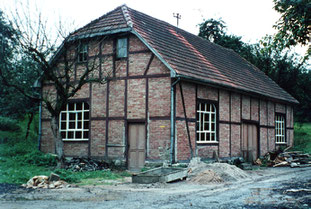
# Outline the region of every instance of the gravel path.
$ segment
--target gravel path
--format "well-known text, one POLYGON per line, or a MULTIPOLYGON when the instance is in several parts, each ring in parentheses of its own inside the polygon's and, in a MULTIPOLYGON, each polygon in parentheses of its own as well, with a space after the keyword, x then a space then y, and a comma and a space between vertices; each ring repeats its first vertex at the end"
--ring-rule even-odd
POLYGON ((127 183, 107 186, 92 186, 51 190, 47 189, 28 191, 22 191, 19 187, 15 190, 13 189, 0 193, 0 208, 19 209, 29 208, 34 209, 44 208, 55 209, 62 208, 66 209, 75 208, 154 208, 239 208, 311 208, 311 192, 302 192, 296 193, 288 192, 289 189, 311 189, 311 168, 270 168, 263 170, 249 171, 251 178, 236 182, 214 183, 201 185, 186 181, 167 184, 155 184, 143 185, 127 183))

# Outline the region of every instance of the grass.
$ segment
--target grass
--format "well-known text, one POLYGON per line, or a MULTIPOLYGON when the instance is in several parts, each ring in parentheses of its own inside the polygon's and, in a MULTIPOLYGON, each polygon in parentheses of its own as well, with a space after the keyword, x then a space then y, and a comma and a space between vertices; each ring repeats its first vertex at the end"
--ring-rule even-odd
POLYGON ((73 172, 69 170, 61 169, 55 169, 56 163, 56 159, 54 155, 46 154, 37 150, 37 145, 36 124, 34 123, 31 128, 29 139, 25 140, 27 120, 23 120, 16 124, 21 127, 19 131, 15 131, 14 133, 6 131, 0 131, 0 143, 5 138, 7 142, 0 144, 0 183, 6 183, 21 184, 25 183, 34 176, 43 175, 49 176, 53 172, 60 175, 61 179, 66 181, 69 183, 78 183, 82 185, 95 184, 104 180, 121 180, 130 174, 126 172, 105 170, 99 171, 73 172))
POLYGON ((69 183, 81 183, 81 185, 94 184, 103 180, 116 180, 118 179, 122 181, 123 178, 130 175, 126 172, 106 170, 96 171, 74 172, 70 170, 60 169, 55 169, 56 161, 55 156, 49 154, 45 154, 36 150, 36 143, 32 139, 27 141, 17 142, 9 142, 4 144, 0 144, 0 183, 5 183, 22 184, 27 182, 31 177, 39 175, 44 175, 49 176, 53 172, 60 175, 61 179, 66 181, 69 183), (95 181, 90 179, 97 179, 95 181))
POLYGON ((311 123, 295 123, 294 128, 295 128, 294 133, 294 145, 292 149, 294 151, 302 151, 306 153, 310 153, 311 155, 311 123))

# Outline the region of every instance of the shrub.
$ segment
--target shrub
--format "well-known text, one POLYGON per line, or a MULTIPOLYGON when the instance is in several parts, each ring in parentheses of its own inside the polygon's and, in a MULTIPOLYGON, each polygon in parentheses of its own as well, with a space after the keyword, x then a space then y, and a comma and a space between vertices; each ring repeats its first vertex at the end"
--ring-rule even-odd
POLYGON ((18 121, 10 118, 5 117, 1 117, 0 115, 0 131, 13 131, 11 132, 15 131, 17 132, 21 130, 21 128, 18 124, 18 121))
POLYGON ((24 155, 24 160, 23 160, 25 163, 32 164, 39 166, 43 166, 47 167, 56 166, 57 162, 56 155, 46 154, 38 150, 33 150, 33 151, 24 155))
POLYGON ((35 142, 30 140, 19 141, 15 140, 10 140, 9 142, 2 145, 3 147, 1 155, 4 156, 12 156, 23 155, 28 153, 31 152, 37 148, 35 142))

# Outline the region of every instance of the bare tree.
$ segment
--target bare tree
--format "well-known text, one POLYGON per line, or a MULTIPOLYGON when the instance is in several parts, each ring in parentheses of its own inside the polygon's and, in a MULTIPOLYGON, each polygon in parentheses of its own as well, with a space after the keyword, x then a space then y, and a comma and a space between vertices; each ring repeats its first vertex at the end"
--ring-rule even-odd
POLYGON ((107 60, 103 59, 100 64, 98 56, 86 57, 78 57, 86 55, 76 53, 84 44, 89 45, 94 42, 99 46, 109 37, 88 38, 76 40, 69 40, 70 34, 68 36, 64 35, 63 24, 60 23, 55 36, 52 39, 48 28, 47 21, 42 18, 42 15, 39 11, 35 19, 31 17, 29 7, 25 6, 21 13, 17 10, 10 20, 13 27, 19 34, 18 40, 19 44, 19 55, 15 56, 17 60, 19 56, 28 56, 38 67, 35 71, 44 87, 41 95, 37 92, 30 90, 17 83, 12 83, 9 78, 11 69, 0 69, 0 75, 5 85, 12 87, 34 101, 42 101, 45 107, 48 111, 51 117, 51 127, 54 138, 55 147, 55 151, 58 157, 58 167, 63 167, 64 161, 63 140, 59 128, 59 116, 61 112, 66 106, 70 98, 74 97, 77 93, 84 85, 92 83, 98 83, 103 84, 107 82, 108 78, 112 76, 112 68, 102 69, 102 72, 99 71, 100 65, 107 60), (82 67, 77 73, 75 66, 81 58, 83 62, 82 67), (60 39, 63 39, 61 46, 57 47, 60 39))

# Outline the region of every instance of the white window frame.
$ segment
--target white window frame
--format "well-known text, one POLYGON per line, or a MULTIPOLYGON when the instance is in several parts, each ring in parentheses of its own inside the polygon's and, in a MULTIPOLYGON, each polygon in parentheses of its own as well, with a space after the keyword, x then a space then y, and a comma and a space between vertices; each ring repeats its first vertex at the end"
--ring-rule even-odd
POLYGON ((214 143, 218 143, 217 132, 217 109, 216 105, 212 103, 200 102, 198 103, 197 112, 197 128, 196 132, 197 136, 197 143, 199 144, 214 143), (207 128, 205 131, 205 126, 203 125, 202 127, 202 124, 207 124, 207 128), (203 133, 204 137, 201 137, 203 133), (215 125, 213 127, 212 123, 213 124, 215 125))
POLYGON ((118 59, 127 58, 128 56, 128 42, 127 37, 123 37, 125 38, 118 38, 116 41, 116 58, 118 59))
POLYGON ((59 129, 62 136, 65 134, 65 137, 63 137, 63 141, 88 141, 89 139, 89 116, 90 118, 89 111, 89 105, 85 102, 78 102, 74 103, 70 103, 66 105, 66 109, 62 111, 61 110, 59 121, 59 129), (73 110, 69 110, 69 105, 74 105, 74 106, 73 110), (77 109, 77 104, 81 104, 81 109, 77 109), (73 114, 75 115, 73 120, 70 119, 70 115, 74 115, 73 114), (74 124, 74 128, 70 128, 70 123, 74 124), (77 138, 77 134, 81 133, 81 138, 77 138), (73 137, 69 137, 69 133, 73 133, 73 137), (88 127, 84 127, 85 125, 85 121, 88 125, 88 127), (65 124, 65 128, 63 128, 62 123, 65 124), (84 137, 86 136, 83 134, 87 134, 88 137, 84 137), (61 117, 65 115, 65 119, 61 117), (85 115, 88 115, 88 118, 85 117, 85 115), (80 113, 80 119, 78 116, 80 113), (86 105, 86 103, 88 108, 87 110, 86 105), (80 123, 80 128, 79 126, 80 123))
POLYGON ((78 49, 78 61, 79 63, 86 62, 88 58, 88 45, 83 43, 80 43, 78 49))
POLYGON ((286 130, 285 125, 285 115, 276 113, 275 116, 275 143, 278 144, 286 144, 286 140, 285 133, 286 130))

